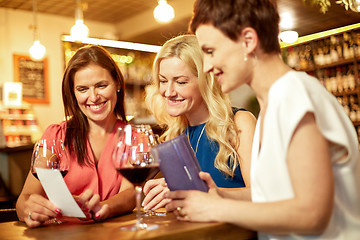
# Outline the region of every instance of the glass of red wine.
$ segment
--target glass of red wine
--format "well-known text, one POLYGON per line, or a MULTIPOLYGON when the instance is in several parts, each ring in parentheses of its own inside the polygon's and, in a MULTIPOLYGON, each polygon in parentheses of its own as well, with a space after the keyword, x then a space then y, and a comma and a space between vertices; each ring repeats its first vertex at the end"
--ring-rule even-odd
POLYGON ((115 167, 119 172, 121 174, 133 184, 135 185, 136 195, 136 204, 137 212, 136 216, 137 220, 135 224, 123 227, 122 230, 129 230, 133 231, 144 230, 152 230, 158 228, 158 225, 154 224, 148 224, 144 223, 141 214, 141 205, 142 187, 146 180, 155 176, 159 171, 159 161, 153 158, 150 152, 151 146, 149 136, 144 129, 144 125, 127 125, 118 129, 117 138, 117 142, 113 154, 113 162, 115 167))
MULTIPOLYGON (((141 125, 142 127, 142 131, 148 136, 151 147, 157 146, 160 142, 159 135, 155 134, 154 133, 150 125, 146 124, 145 125, 141 125)), ((145 217, 156 216, 162 216, 166 215, 166 212, 157 212, 154 210, 149 209, 149 210, 146 211, 143 216, 145 217)), ((154 174, 148 177, 147 180, 150 179, 154 178, 156 175, 160 170, 159 168, 158 171, 154 172, 154 174)))
MULTIPOLYGON (((38 176, 36 170, 38 168, 42 168, 51 169, 55 171, 60 171, 61 175, 64 177, 67 173, 69 169, 69 164, 68 159, 64 145, 62 140, 46 139, 41 139, 35 143, 32 155, 31 162, 31 172, 34 177, 38 179, 38 176)), ((60 224, 62 222, 55 218, 52 222, 60 224)))

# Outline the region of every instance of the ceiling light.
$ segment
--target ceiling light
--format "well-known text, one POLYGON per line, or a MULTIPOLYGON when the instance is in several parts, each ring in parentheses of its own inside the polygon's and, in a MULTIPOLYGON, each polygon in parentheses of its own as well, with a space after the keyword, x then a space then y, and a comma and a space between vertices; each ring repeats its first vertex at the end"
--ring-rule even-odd
POLYGON ((81 42, 89 36, 89 31, 88 27, 84 24, 83 15, 83 7, 80 2, 80 0, 76 0, 75 19, 75 24, 71 29, 71 37, 77 41, 81 42))
MULTIPOLYGON (((82 43, 86 44, 97 45, 108 47, 120 48, 134 50, 150 52, 158 53, 161 48, 161 46, 145 44, 128 42, 111 40, 94 38, 86 38, 82 43)), ((75 40, 70 36, 67 35, 62 37, 62 40, 65 41, 71 42, 75 42, 75 40)))
POLYGON ((174 10, 172 6, 168 4, 166 0, 159 0, 158 2, 158 6, 155 8, 153 13, 154 15, 155 20, 160 23, 167 23, 171 21, 175 16, 175 14, 174 10))
POLYGON ((33 44, 30 48, 29 50, 30 56, 33 59, 31 60, 39 61, 45 58, 46 48, 41 44, 39 40, 35 40, 33 44))
POLYGON ((285 12, 281 14, 280 19, 280 24, 279 24, 282 29, 290 29, 294 27, 294 19, 293 14, 292 14, 289 12, 285 12))
POLYGON ((37 24, 37 14, 36 16, 37 9, 36 0, 33 0, 33 15, 34 25, 32 26, 33 30, 34 38, 34 42, 32 46, 30 47, 29 51, 31 59, 35 61, 39 61, 43 59, 45 57, 46 49, 40 42, 39 37, 38 29, 37 24))
POLYGON ((298 33, 296 31, 288 30, 289 31, 285 31, 281 32, 279 36, 282 41, 286 43, 293 43, 297 41, 298 37, 298 33))

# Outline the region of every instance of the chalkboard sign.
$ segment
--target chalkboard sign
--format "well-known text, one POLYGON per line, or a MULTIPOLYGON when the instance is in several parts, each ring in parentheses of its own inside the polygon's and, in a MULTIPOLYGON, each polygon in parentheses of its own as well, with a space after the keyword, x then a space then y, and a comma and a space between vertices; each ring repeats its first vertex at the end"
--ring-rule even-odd
POLYGON ((23 100, 32 103, 49 103, 48 89, 47 72, 47 59, 36 61, 32 60, 29 56, 19 55, 13 54, 14 64, 14 77, 15 82, 21 82, 23 86, 23 100))

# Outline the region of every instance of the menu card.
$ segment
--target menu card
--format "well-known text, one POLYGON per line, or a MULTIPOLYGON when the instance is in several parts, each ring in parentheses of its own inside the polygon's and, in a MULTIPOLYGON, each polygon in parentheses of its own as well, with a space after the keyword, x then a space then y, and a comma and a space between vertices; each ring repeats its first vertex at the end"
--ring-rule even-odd
POLYGON ((60 171, 52 169, 36 168, 37 175, 42 185, 49 200, 56 206, 61 210, 63 216, 76 217, 81 218, 85 218, 86 216, 78 205, 67 187, 65 182, 60 172, 60 171))

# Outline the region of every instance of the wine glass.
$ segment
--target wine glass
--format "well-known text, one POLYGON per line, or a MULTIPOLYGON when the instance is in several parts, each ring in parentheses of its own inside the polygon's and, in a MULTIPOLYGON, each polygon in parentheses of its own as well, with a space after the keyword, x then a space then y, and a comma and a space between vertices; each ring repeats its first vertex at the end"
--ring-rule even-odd
POLYGON ((151 146, 149 138, 144 130, 144 126, 138 125, 127 125, 124 127, 119 127, 117 134, 117 142, 113 154, 113 162, 116 169, 127 179, 135 185, 136 195, 136 206, 137 210, 136 217, 136 223, 132 225, 123 227, 122 230, 129 230, 133 231, 144 230, 152 230, 158 228, 158 224, 148 224, 144 223, 141 214, 141 206, 142 186, 148 177, 154 177, 159 170, 159 161, 153 158, 150 152, 151 146))
MULTIPOLYGON (((142 130, 148 137, 151 147, 157 146, 160 142, 159 137, 159 135, 155 134, 154 133, 150 125, 146 124, 144 125, 140 125, 142 126, 142 130)), ((166 212, 157 212, 153 210, 149 209, 144 214, 145 217, 152 216, 162 216, 166 215, 166 212)), ((154 178, 156 175, 160 170, 159 168, 158 171, 154 172, 154 174, 148 177, 147 180, 150 179, 154 178)))
MULTIPOLYGON (((60 171, 63 177, 67 174, 69 168, 69 164, 68 159, 63 142, 62 140, 48 139, 41 139, 35 143, 31 159, 31 172, 34 177, 38 179, 36 168, 41 168, 52 169, 55 171, 60 171)), ((58 224, 63 223, 54 217, 53 222, 58 224)))

